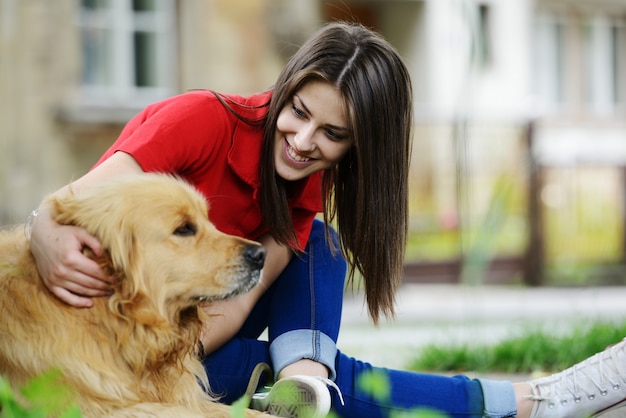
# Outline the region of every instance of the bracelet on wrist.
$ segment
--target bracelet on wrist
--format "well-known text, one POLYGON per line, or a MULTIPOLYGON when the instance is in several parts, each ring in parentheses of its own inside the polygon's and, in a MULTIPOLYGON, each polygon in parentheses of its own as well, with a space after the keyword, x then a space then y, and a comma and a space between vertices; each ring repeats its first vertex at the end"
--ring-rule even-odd
POLYGON ((26 237, 27 240, 30 240, 32 232, 32 226, 35 219, 39 214, 39 209, 34 209, 29 215, 24 226, 24 233, 26 237))

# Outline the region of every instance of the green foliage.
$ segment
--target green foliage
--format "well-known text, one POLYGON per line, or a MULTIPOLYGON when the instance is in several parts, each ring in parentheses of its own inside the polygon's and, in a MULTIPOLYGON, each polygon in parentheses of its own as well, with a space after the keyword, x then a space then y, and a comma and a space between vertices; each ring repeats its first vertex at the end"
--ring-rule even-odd
POLYGON ((369 394, 380 403, 389 403, 391 399, 391 392, 389 379, 385 373, 370 372, 368 373, 364 373, 360 375, 357 383, 359 389, 369 394))
POLYGON ((15 395, 8 382, 0 376, 0 418, 44 418, 50 416, 57 416, 61 418, 81 418, 82 414, 76 405, 71 403, 72 393, 62 382, 61 371, 53 370, 32 380, 20 390, 20 397, 15 395))
POLYGON ((542 330, 528 330, 521 335, 507 339, 493 346, 465 345, 450 347, 428 346, 423 349, 419 357, 408 366, 411 370, 496 372, 513 373, 531 373, 537 371, 553 372, 569 367, 621 340, 626 333, 626 323, 620 324, 600 321, 581 325, 573 330, 569 335, 557 336, 542 330))
MULTIPOLYGON (((357 387, 361 390, 369 394, 379 403, 383 405, 391 405, 391 383, 386 373, 381 371, 362 372, 357 381, 357 387)), ((448 416, 437 411, 425 408, 416 408, 409 411, 390 411, 389 418, 444 418, 448 416)))
POLYGON ((246 395, 243 396, 236 401, 232 403, 230 415, 234 418, 245 418, 245 411, 250 403, 250 397, 246 395))

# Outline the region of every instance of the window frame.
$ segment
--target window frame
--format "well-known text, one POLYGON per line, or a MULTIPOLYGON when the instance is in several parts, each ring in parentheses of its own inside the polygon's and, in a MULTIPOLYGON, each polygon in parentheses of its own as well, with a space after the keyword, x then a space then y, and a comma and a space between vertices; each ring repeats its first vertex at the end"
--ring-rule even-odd
POLYGON ((173 94, 175 90, 175 74, 177 61, 171 58, 176 56, 175 0, 152 0, 155 9, 151 11, 133 10, 134 1, 124 0, 103 0, 103 8, 89 9, 81 2, 78 21, 79 33, 81 47, 80 51, 81 71, 79 93, 82 106, 115 107, 140 107, 173 94), (145 63, 146 68, 153 68, 154 86, 145 86, 137 85, 137 67, 138 53, 155 62, 145 63), (154 45, 151 51, 137 51, 137 33, 150 33, 154 40, 154 45), (100 45, 92 44, 93 49, 86 47, 85 39, 89 34, 102 36, 107 30, 110 38, 100 45), (95 53, 91 62, 87 51, 95 53), (89 77, 94 82, 85 82, 89 77))

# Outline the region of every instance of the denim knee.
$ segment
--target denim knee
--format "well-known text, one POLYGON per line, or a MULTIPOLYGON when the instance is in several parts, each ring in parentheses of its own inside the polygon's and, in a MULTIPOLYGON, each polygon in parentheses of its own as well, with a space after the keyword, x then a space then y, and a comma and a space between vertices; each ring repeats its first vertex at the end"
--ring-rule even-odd
POLYGON ((279 336, 270 343, 270 355, 274 372, 276 377, 283 368, 301 359, 308 359, 313 360, 326 366, 329 371, 329 378, 334 381, 336 377, 335 362, 337 353, 337 349, 334 341, 329 337, 323 333, 317 330, 305 329, 300 329, 287 332, 279 336))

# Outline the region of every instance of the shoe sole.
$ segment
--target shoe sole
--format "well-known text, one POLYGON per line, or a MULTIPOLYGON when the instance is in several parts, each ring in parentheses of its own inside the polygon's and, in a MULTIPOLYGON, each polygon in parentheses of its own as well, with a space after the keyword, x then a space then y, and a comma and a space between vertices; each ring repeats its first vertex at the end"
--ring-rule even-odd
POLYGON ((263 403, 265 407, 258 409, 263 410, 272 415, 287 418, 318 418, 325 417, 330 409, 330 395, 325 385, 319 381, 315 380, 302 380, 295 376, 294 377, 278 382, 273 386, 270 393, 266 398, 258 401, 263 403), (325 394, 328 395, 323 399, 319 398, 325 394))
POLYGON ((623 400, 618 403, 611 406, 593 415, 592 418, 599 417, 611 411, 622 408, 622 407, 626 406, 626 400, 623 400))

